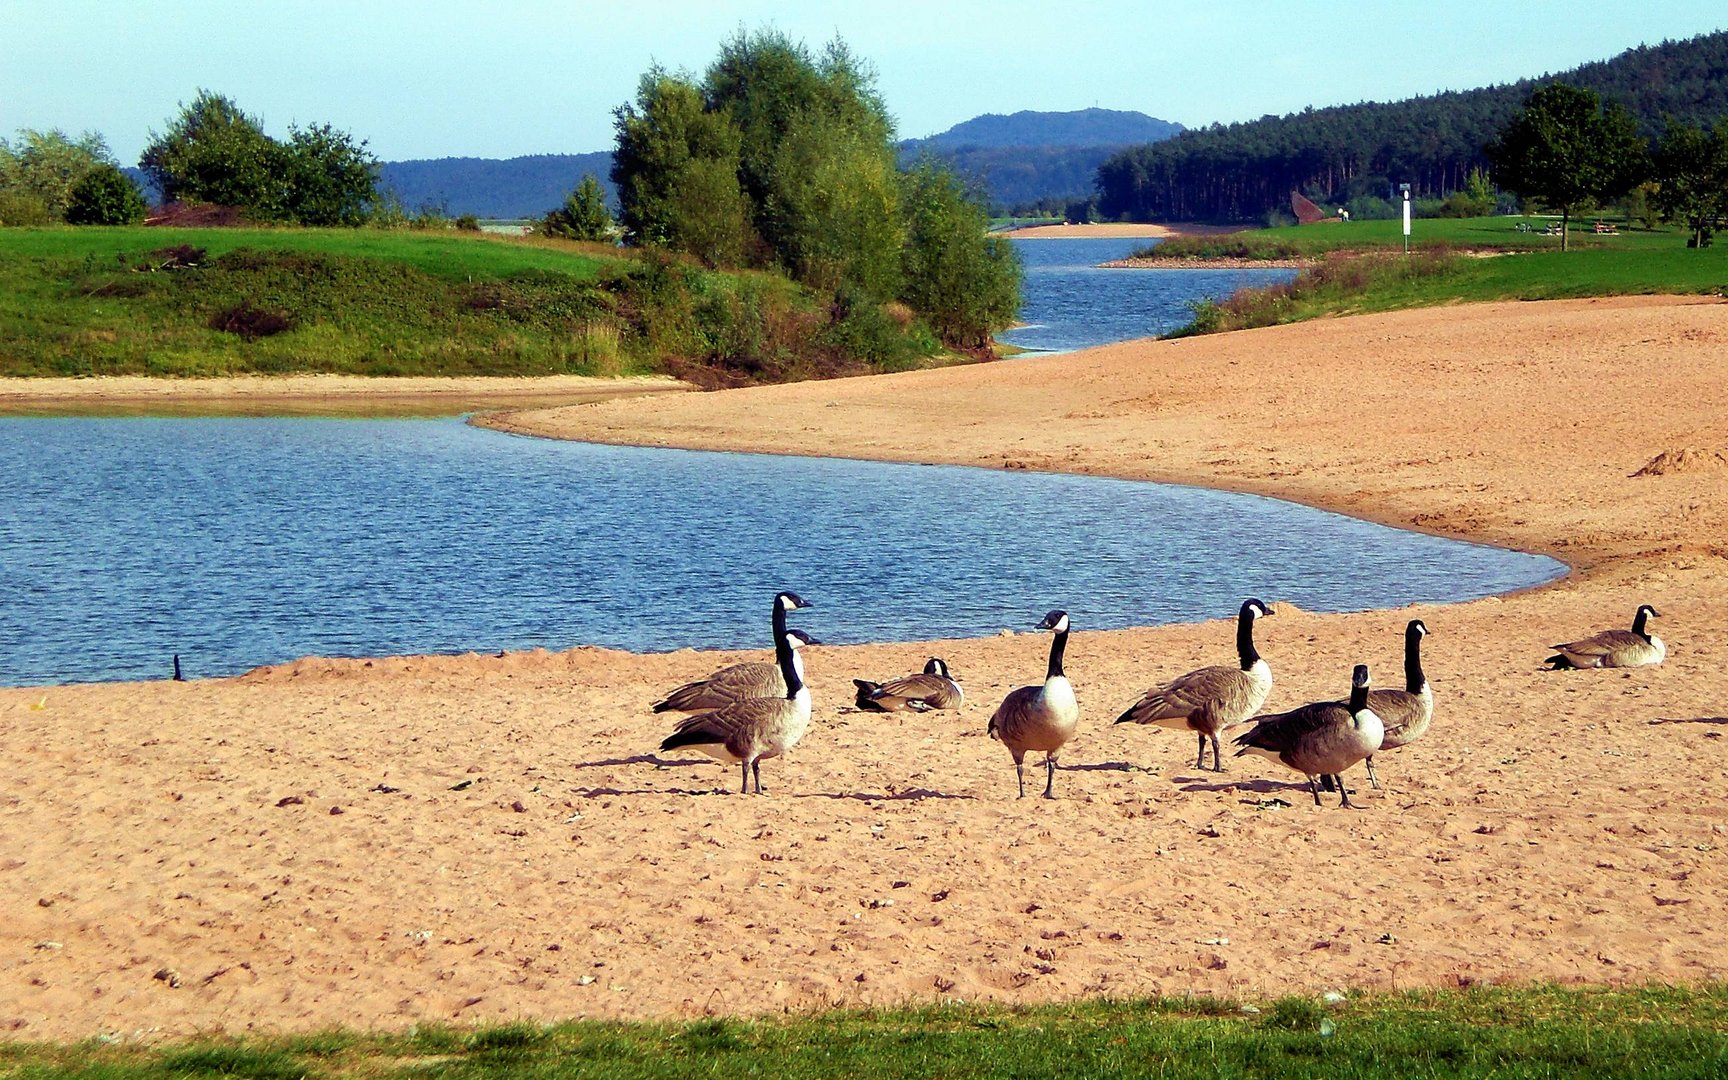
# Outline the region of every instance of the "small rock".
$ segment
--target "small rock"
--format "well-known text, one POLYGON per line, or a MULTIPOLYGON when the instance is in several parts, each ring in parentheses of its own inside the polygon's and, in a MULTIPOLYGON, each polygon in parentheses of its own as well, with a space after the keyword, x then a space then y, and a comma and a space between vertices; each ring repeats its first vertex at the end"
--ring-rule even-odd
POLYGON ((578 986, 586 986, 591 985, 596 981, 594 976, 588 975, 581 975, 575 981, 578 986))
POLYGON ((1337 991, 1328 991, 1323 994, 1322 1000, 1327 1004, 1338 1004, 1343 1003, 1346 999, 1346 995, 1337 991))
POLYGON ((288 796, 279 800, 275 805, 280 808, 292 805, 302 805, 305 801, 301 796, 288 796))
POLYGON ((180 975, 172 969, 164 967, 157 970, 153 975, 153 979, 164 982, 172 988, 179 988, 183 985, 180 975))
POLYGON ((345 813, 344 809, 338 805, 332 805, 328 813, 332 816, 338 816, 345 813))

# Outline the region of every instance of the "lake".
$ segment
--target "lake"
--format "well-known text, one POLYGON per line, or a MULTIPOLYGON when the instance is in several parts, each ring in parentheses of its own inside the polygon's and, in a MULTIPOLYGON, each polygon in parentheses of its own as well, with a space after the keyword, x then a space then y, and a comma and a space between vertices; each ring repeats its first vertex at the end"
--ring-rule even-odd
POLYGON ((308 654, 354 656, 608 645, 635 650, 768 646, 767 608, 773 591, 790 587, 818 605, 798 623, 829 643, 973 636, 1029 627, 1050 607, 1067 607, 1081 630, 1230 616, 1246 595, 1328 612, 1470 598, 1545 582, 1565 569, 1550 559, 1395 530, 1266 498, 1091 477, 589 445, 515 437, 448 420, 186 418, 0 418, 0 598, 0 685, 166 677, 178 652, 189 677, 226 675, 308 654))
POLYGON ((1020 327, 998 336, 1008 344, 1041 351, 1071 351, 1124 340, 1161 335, 1184 325, 1191 319, 1190 304, 1203 299, 1222 300, 1240 288, 1279 284, 1292 280, 1299 271, 1283 268, 1208 270, 1186 269, 1102 269, 1098 263, 1124 258, 1153 241, 1143 238, 1051 238, 1012 240, 1023 259, 1026 277, 1020 327))

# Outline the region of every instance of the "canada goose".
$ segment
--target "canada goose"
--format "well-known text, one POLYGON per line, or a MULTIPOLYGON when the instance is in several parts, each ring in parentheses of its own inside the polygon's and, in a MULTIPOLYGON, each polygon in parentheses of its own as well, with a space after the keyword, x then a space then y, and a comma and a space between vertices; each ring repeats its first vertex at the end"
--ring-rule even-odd
POLYGON ((1552 645, 1556 653, 1545 660, 1552 670, 1594 668, 1633 667, 1660 664, 1665 657, 1665 644, 1661 639, 1646 632, 1647 619, 1660 616, 1652 606, 1645 604, 1638 607, 1631 631, 1607 630, 1576 642, 1552 645))
POLYGON ((1078 708, 1071 684, 1063 672, 1063 656, 1069 632, 1070 621, 1067 612, 1052 609, 1035 628, 1054 632, 1049 655, 1046 679, 1042 685, 1016 688, 1007 695, 989 721, 987 732, 1010 750, 1016 769, 1020 797, 1024 797, 1023 759, 1027 751, 1043 751, 1046 757, 1047 782, 1043 797, 1054 798, 1053 782, 1058 750, 1072 737, 1077 724, 1078 708))
MULTIPOLYGON (((794 747, 807 730, 811 717, 811 695, 802 678, 799 637, 785 629, 782 621, 776 632, 776 659, 786 690, 781 696, 745 698, 716 709, 679 720, 672 735, 661 741, 660 750, 689 746, 724 762, 741 764, 742 792, 747 794, 754 774, 756 794, 762 794, 759 760, 780 755, 794 747)), ((800 600, 796 606, 809 606, 800 600)))
POLYGON ((1372 755, 1381 746, 1384 730, 1381 720, 1368 706, 1369 676, 1367 665, 1357 665, 1353 671, 1352 688, 1348 703, 1332 702, 1312 703, 1287 712, 1264 716, 1255 727, 1233 741, 1241 748, 1235 756, 1254 754, 1271 758, 1305 774, 1317 806, 1321 804, 1317 777, 1332 776, 1341 795, 1341 806, 1351 806, 1341 772, 1372 755))
MULTIPOLYGON (((714 710, 747 698, 784 696, 788 692, 777 663, 752 661, 736 664, 716 671, 704 679, 685 684, 651 707, 654 714, 670 711, 695 712, 714 710)), ((786 632, 786 612, 809 607, 809 603, 793 593, 781 592, 775 596, 772 611, 772 630, 777 649, 780 636, 786 632)), ((802 645, 821 644, 816 639, 801 631, 789 631, 802 645)))
POLYGON ((878 684, 864 679, 853 679, 857 690, 856 704, 859 709, 886 712, 909 708, 919 710, 959 709, 963 703, 963 690, 953 678, 944 660, 931 657, 921 673, 878 684))
MULTIPOLYGON (((1385 689, 1371 691, 1368 696, 1368 706, 1382 721, 1384 734, 1380 750, 1391 750, 1414 742, 1423 737, 1431 726, 1434 700, 1432 689, 1421 668, 1420 653, 1421 641, 1429 632, 1422 620, 1411 620, 1407 625, 1405 635, 1405 690, 1385 689)), ((1371 785, 1379 789, 1372 755, 1364 762, 1371 785)))
POLYGON ((1254 648, 1253 627, 1255 617, 1273 615, 1273 610, 1257 599, 1248 599, 1240 607, 1237 629, 1238 667, 1209 666, 1188 673, 1163 686, 1151 690, 1116 719, 1115 723, 1148 724, 1171 729, 1196 731, 1199 740, 1196 768, 1203 768, 1206 745, 1210 738, 1214 761, 1214 771, 1222 772, 1218 733, 1228 727, 1248 720, 1265 703, 1273 683, 1269 666, 1254 648))

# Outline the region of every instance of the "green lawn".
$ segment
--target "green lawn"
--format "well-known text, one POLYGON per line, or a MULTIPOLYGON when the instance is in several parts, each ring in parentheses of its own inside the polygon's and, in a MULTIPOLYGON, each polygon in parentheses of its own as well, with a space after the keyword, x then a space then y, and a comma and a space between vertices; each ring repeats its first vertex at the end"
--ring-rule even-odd
MULTIPOLYGON (((1400 220, 1372 220, 1248 230, 1214 236, 1171 238, 1136 253, 1157 258, 1187 256, 1265 258, 1317 257, 1333 251, 1360 249, 1402 250, 1404 242, 1400 220)), ((1558 226, 1558 217, 1506 217, 1418 219, 1412 222, 1411 249, 1438 247, 1472 250, 1558 251, 1560 238, 1541 233, 1550 222, 1558 226), (1518 225, 1528 226, 1534 231, 1519 231, 1518 225)), ((1669 226, 1649 231, 1620 219, 1611 219, 1619 231, 1615 236, 1594 233, 1595 216, 1572 220, 1567 246, 1572 250, 1631 251, 1684 249, 1687 233, 1669 226)))
POLYGON ((1094 1001, 1021 1009, 963 1005, 680 1023, 571 1023, 549 1026, 524 1023, 467 1030, 423 1026, 399 1037, 336 1032, 291 1037, 202 1040, 143 1048, 93 1041, 70 1044, 0 1044, 0 1073, 20 1078, 246 1077, 264 1080, 351 1075, 373 1077, 732 1076, 815 1077, 1191 1077, 1195 1076, 1396 1078, 1425 1077, 1720 1077, 1728 1074, 1728 992, 1716 985, 1694 989, 1481 989, 1353 996, 1335 1003, 1292 997, 1248 1006, 1217 1000, 1094 1001))

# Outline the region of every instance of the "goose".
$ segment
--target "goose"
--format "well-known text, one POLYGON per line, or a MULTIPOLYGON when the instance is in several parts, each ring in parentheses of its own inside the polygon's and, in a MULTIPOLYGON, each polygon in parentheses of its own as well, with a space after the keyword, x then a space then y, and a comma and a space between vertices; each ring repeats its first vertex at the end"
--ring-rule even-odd
POLYGON ((864 710, 886 712, 909 708, 920 711, 928 710, 959 709, 963 703, 963 690, 953 678, 944 660, 932 657, 928 660, 921 674, 910 675, 880 684, 861 679, 853 679, 857 690, 856 706, 864 710))
MULTIPOLYGON (((662 751, 688 746, 726 763, 741 765, 741 795, 749 792, 751 779, 754 775, 756 794, 763 794, 760 778, 760 759, 782 755, 796 745, 808 729, 812 708, 810 691, 803 681, 799 638, 778 623, 776 637, 776 661, 786 690, 779 696, 740 699, 715 710, 686 717, 678 722, 673 733, 659 744, 662 751)), ((801 601, 797 606, 809 606, 801 601)))
POLYGON ((1349 702, 1316 702, 1291 711, 1263 716, 1253 729, 1233 740, 1241 748, 1235 756, 1251 754, 1267 757, 1305 774, 1317 806, 1321 804, 1317 777, 1330 776, 1335 780, 1341 796, 1341 806, 1352 807, 1341 775, 1344 770, 1372 755, 1382 744, 1384 729, 1381 719, 1369 708, 1369 673, 1366 665, 1355 666, 1349 702))
MULTIPOLYGON (((1429 632, 1424 623, 1418 619, 1407 623, 1405 635, 1405 690, 1383 689, 1370 691, 1367 705, 1383 722, 1384 734, 1380 749, 1389 750, 1413 743, 1425 735, 1432 723, 1434 698, 1432 689, 1422 670, 1420 656, 1421 641, 1429 632)), ((1365 762, 1368 777, 1372 786, 1379 789, 1372 755, 1365 762)))
POLYGON ((1665 642, 1646 632, 1647 619, 1659 616, 1659 612, 1646 603, 1637 609, 1631 630, 1607 630, 1578 641, 1550 646, 1557 652, 1544 661, 1552 670, 1594 668, 1634 667, 1660 664, 1665 657, 1665 642))
MULTIPOLYGON (((788 691, 777 663, 752 661, 732 665, 714 672, 705 678, 681 686, 651 708, 654 713, 711 711, 747 698, 784 696, 788 691)), ((809 607, 809 603, 794 593, 780 592, 775 597, 772 610, 772 631, 776 642, 786 630, 785 617, 787 612, 809 607)), ((821 643, 802 631, 788 631, 800 643, 794 647, 821 643)))
POLYGON ((1063 670, 1063 657, 1070 627, 1069 615, 1063 610, 1051 610, 1034 629, 1052 631, 1054 635, 1050 649, 1046 678, 1042 685, 1021 687, 1013 690, 1006 696, 989 721, 987 733, 1010 749, 1016 770, 1020 797, 1025 797, 1023 763, 1026 751, 1043 751, 1046 757, 1047 782, 1043 797, 1053 800, 1053 783, 1058 751, 1073 735, 1077 724, 1078 708, 1072 687, 1063 670))
POLYGON ((1257 599, 1248 599, 1241 605, 1237 622, 1238 666, 1208 666, 1183 675, 1169 683, 1151 690, 1115 720, 1116 725, 1128 722, 1196 732, 1199 746, 1195 768, 1203 768, 1206 746, 1210 738, 1215 771, 1222 772, 1218 732, 1250 719, 1265 703, 1273 683, 1269 666, 1254 647, 1253 628, 1255 617, 1273 615, 1273 610, 1257 599))

